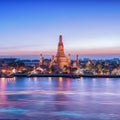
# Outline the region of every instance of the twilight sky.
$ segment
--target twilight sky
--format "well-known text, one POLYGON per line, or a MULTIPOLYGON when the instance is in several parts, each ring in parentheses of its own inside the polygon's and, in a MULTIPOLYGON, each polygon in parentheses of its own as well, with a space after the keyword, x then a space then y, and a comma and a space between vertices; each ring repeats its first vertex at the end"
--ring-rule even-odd
POLYGON ((30 55, 42 53, 56 53, 59 35, 62 34, 66 53, 71 52, 69 53, 92 54, 120 54, 120 0, 0 0, 0 55, 30 55))

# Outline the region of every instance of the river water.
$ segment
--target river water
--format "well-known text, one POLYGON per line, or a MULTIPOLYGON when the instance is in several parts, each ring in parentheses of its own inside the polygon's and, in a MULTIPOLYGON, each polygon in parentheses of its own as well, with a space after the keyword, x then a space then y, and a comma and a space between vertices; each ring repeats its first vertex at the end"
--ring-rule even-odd
POLYGON ((42 78, 0 78, 0 119, 5 120, 3 119, 7 119, 14 120, 12 119, 21 120, 34 120, 32 119, 39 120, 120 120, 120 78, 85 78, 76 79, 66 78, 57 78, 46 77, 42 78))

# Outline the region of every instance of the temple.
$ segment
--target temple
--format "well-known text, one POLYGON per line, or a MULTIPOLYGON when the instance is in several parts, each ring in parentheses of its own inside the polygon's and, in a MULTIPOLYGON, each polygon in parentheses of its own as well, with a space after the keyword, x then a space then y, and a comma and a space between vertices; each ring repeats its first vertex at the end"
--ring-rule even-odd
MULTIPOLYGON (((53 72, 55 69, 56 71, 59 70, 63 70, 63 71, 67 68, 69 70, 70 70, 70 66, 72 69, 72 65, 74 67, 79 67, 79 58, 78 57, 80 56, 76 55, 76 59, 73 63, 73 61, 71 61, 71 56, 72 55, 68 54, 67 58, 64 52, 64 46, 63 42, 62 35, 60 35, 59 38, 58 46, 56 55, 54 57, 54 54, 49 62, 49 60, 47 61, 43 60, 42 54, 40 54, 40 60, 39 64, 40 66, 44 66, 45 65, 46 67, 46 64, 51 71, 52 68, 53 72)), ((67 71, 68 74, 70 72, 68 71, 67 71)))
POLYGON ((56 61, 58 65, 58 67, 62 69, 64 66, 69 66, 69 64, 68 60, 65 55, 64 51, 64 47, 62 39, 62 35, 59 36, 59 40, 58 47, 56 57, 56 61))

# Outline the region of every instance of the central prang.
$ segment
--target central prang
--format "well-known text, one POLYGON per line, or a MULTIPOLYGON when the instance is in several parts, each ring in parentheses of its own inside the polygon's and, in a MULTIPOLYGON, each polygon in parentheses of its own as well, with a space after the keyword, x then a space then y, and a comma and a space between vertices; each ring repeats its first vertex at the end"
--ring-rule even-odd
POLYGON ((69 66, 69 63, 65 55, 64 51, 64 47, 62 39, 62 35, 59 36, 59 40, 58 47, 56 57, 56 61, 58 65, 58 67, 62 69, 64 66, 69 66))

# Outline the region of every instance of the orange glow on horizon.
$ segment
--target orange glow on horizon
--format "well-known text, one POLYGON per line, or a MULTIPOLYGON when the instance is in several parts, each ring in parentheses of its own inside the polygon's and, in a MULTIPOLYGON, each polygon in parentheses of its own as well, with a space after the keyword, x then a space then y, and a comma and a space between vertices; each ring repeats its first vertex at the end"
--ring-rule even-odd
MULTIPOLYGON (((97 49, 82 49, 76 50, 78 49, 72 50, 67 50, 69 49, 65 50, 65 53, 66 55, 70 53, 70 54, 74 55, 78 54, 85 55, 102 55, 100 54, 104 55, 107 54, 111 55, 116 54, 120 54, 120 48, 101 48, 97 49)), ((21 55, 27 55, 25 56, 30 55, 38 55, 42 53, 44 55, 55 55, 57 50, 48 50, 50 51, 46 50, 47 51, 43 50, 45 51, 14 51, 16 52, 12 51, 4 52, 0 52, 0 55, 6 56, 5 55, 11 56, 10 55, 12 56, 13 54, 14 56, 21 55)))

